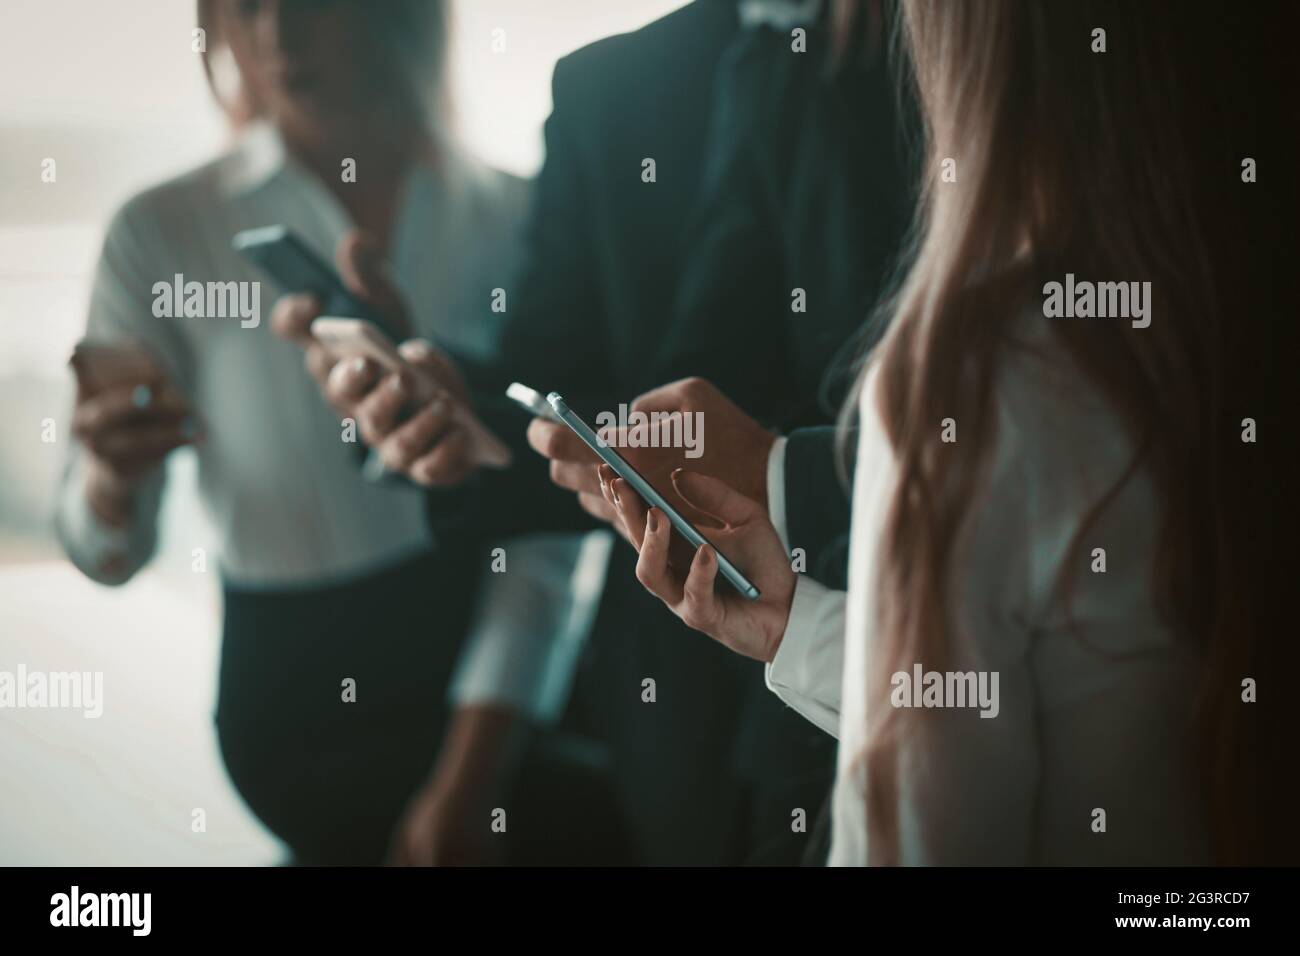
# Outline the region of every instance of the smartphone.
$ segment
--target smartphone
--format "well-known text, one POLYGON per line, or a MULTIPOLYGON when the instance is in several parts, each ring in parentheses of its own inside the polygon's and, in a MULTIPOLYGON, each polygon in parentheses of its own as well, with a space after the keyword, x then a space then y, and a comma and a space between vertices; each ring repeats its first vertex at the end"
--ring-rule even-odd
MULTIPOLYGON (((319 341, 340 360, 349 358, 360 357, 371 359, 389 372, 402 372, 410 368, 390 339, 376 326, 367 320, 323 315, 313 321, 311 327, 312 336, 319 341)), ((423 378, 413 379, 419 390, 415 397, 416 402, 422 404, 431 398, 432 386, 423 378)))
MULTIPOLYGON (((710 542, 628 462, 612 448, 606 445, 578 415, 573 412, 558 393, 552 391, 546 399, 560 420, 569 427, 649 504, 662 510, 668 517, 675 529, 696 549, 710 542)), ((762 592, 714 545, 720 570, 725 578, 748 600, 757 600, 762 592)))
POLYGON ((284 225, 273 225, 239 232, 232 239, 232 247, 272 277, 285 293, 311 293, 320 298, 325 314, 350 316, 368 320, 394 339, 401 337, 391 323, 348 290, 331 265, 284 225))
MULTIPOLYGON (((360 357, 371 359, 390 372, 406 372, 408 378, 418 389, 413 398, 413 404, 422 405, 433 398, 433 386, 425 375, 418 375, 404 359, 390 338, 380 329, 368 320, 321 315, 312 322, 311 333, 332 353, 341 359, 360 357)), ((509 448, 482 423, 468 406, 455 401, 452 420, 466 428, 472 442, 474 460, 482 466, 504 468, 510 464, 512 457, 509 448)))
POLYGON ((543 395, 535 390, 521 383, 515 382, 509 385, 506 391, 507 396, 535 417, 540 417, 557 424, 564 424, 543 395))
POLYGON ((70 362, 79 385, 85 394, 92 395, 113 387, 145 384, 158 381, 162 374, 160 367, 149 352, 137 345, 90 343, 83 340, 75 346, 70 362))

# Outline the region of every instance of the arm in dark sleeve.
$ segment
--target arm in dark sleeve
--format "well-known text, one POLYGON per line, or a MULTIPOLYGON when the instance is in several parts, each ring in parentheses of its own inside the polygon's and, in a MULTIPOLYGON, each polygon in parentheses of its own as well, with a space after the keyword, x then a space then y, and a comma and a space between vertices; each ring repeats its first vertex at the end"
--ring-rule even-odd
POLYGON ((851 503, 848 491, 840 478, 834 426, 821 426, 794 430, 787 438, 784 465, 786 523, 791 548, 802 548, 807 556, 807 574, 829 588, 847 590, 848 537, 851 518, 851 503))
POLYGON ((553 80, 554 109, 545 126, 546 160, 535 184, 525 226, 518 270, 507 290, 506 317, 495 354, 487 361, 459 358, 481 419, 511 448, 515 459, 509 470, 482 470, 459 488, 431 492, 427 511, 434 532, 472 529, 481 535, 586 529, 595 524, 577 504, 575 496, 550 483, 547 462, 526 444, 527 414, 503 395, 508 383, 518 380, 543 392, 561 390, 577 409, 588 406, 583 396, 609 389, 606 338, 594 278, 596 274, 581 146, 592 80, 574 68, 582 63, 569 56, 557 63, 553 80))
POLYGON ((787 365, 786 320, 790 299, 783 287, 784 274, 779 225, 774 220, 768 165, 773 145, 767 130, 777 123, 765 113, 771 105, 773 56, 764 31, 744 31, 729 45, 718 62, 700 187, 683 240, 683 255, 671 322, 664 334, 661 349, 652 362, 656 379, 664 383, 693 375, 707 379, 760 421, 782 421, 793 385, 787 365))

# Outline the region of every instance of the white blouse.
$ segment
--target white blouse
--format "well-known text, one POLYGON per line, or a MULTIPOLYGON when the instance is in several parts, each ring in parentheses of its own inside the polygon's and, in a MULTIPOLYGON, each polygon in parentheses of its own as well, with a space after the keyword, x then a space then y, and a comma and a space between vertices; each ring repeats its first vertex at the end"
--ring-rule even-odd
MULTIPOLYGON (((305 369, 302 349, 274 335, 269 318, 279 291, 273 281, 232 249, 231 238, 242 229, 284 223, 330 264, 340 237, 355 228, 345 208, 319 180, 292 160, 273 126, 257 123, 227 155, 132 198, 111 222, 93 284, 86 337, 99 342, 139 341, 157 356, 189 398, 207 432, 197 450, 200 496, 215 533, 222 579, 246 589, 323 586, 382 569, 431 547, 423 489, 400 483, 376 483, 363 478, 354 445, 342 441, 342 425, 305 369), (162 318, 154 315, 154 283, 173 284, 178 273, 185 282, 261 282, 259 321, 211 317, 162 318)), ((412 313, 413 333, 481 359, 494 353, 505 316, 492 310, 493 289, 509 287, 529 192, 527 184, 451 150, 441 153, 439 169, 417 164, 405 184, 390 259, 412 313)), ((508 574, 487 574, 481 607, 453 693, 463 703, 500 700, 547 719, 557 715, 603 583, 608 541, 552 534, 508 542, 508 574)), ((55 523, 66 552, 77 566, 95 580, 120 580, 139 570, 153 554, 165 468, 141 488, 130 527, 115 530, 99 521, 85 500, 82 450, 73 443, 55 523), (124 555, 124 568, 106 575, 105 561, 124 555)))
MULTIPOLYGON (((356 465, 356 446, 343 441, 340 422, 304 369, 302 350, 274 335, 269 317, 280 291, 269 277, 232 250, 231 238, 242 229, 283 223, 332 264, 337 241, 354 227, 344 207, 324 185, 290 158, 273 126, 258 123, 229 154, 135 197, 112 219, 92 287, 86 337, 96 342, 139 341, 158 357, 194 405, 207 434, 197 450, 201 496, 218 539, 222 575, 242 587, 318 585, 381 567, 428 548, 423 491, 412 486, 366 481, 356 465), (255 326, 235 318, 155 317, 153 286, 180 274, 186 282, 260 282, 260 317, 255 326)), ((490 312, 491 289, 507 285, 527 184, 448 152, 443 170, 415 165, 406 185, 391 253, 395 272, 410 304, 415 334, 481 354, 490 348, 499 317, 490 312)), ((104 553, 125 551, 128 574, 146 562, 154 546, 156 509, 166 474, 161 470, 142 490, 131 528, 114 537, 86 512, 79 450, 73 450, 59 521, 68 553, 92 578, 104 553)))
MULTIPOLYGON (((962 532, 951 581, 956 657, 949 670, 997 673, 996 716, 980 717, 980 707, 947 707, 902 715, 905 720, 932 717, 926 735, 906 739, 901 749, 898 808, 901 860, 904 864, 1195 864, 1209 862, 1209 847, 1188 728, 1197 689, 1199 656, 1156 619, 1150 583, 1158 510, 1149 478, 1140 471, 1105 508, 1075 556, 1068 550, 1081 521, 1124 471, 1132 452, 1117 416, 1043 331, 1041 315, 1031 326, 1036 352, 1007 352, 996 385, 997 432, 991 470, 962 532), (1072 559, 1072 630, 1054 587, 1059 571, 1072 559)), ((896 462, 877 410, 875 369, 863 389, 853 499, 848 594, 799 578, 784 640, 767 671, 768 684, 783 700, 841 740, 833 802, 832 865, 868 864, 875 859, 868 841, 863 762, 868 709, 914 698, 866 699, 872 666, 890 666, 892 675, 934 670, 927 661, 877 662, 879 540, 896 487, 896 462)), ((956 438, 963 441, 959 411, 956 438)))

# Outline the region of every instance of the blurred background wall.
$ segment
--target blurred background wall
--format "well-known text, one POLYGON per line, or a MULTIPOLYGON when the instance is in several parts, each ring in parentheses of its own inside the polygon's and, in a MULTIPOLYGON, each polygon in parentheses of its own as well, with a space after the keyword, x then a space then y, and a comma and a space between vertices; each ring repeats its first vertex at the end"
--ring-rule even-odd
MULTIPOLYGON (((64 458, 72 389, 65 362, 83 327, 89 280, 108 217, 134 191, 205 161, 222 148, 226 134, 190 45, 195 6, 185 0, 4 0, 0 5, 0 443, 0 669, 104 671, 106 709, 97 721, 72 711, 0 709, 0 864, 159 864, 276 862, 277 844, 243 808, 223 773, 211 724, 217 657, 216 577, 191 571, 191 548, 208 545, 208 532, 194 493, 194 461, 184 453, 173 455, 160 551, 151 566, 122 589, 101 588, 64 563, 50 530, 53 497, 64 458), (56 160, 57 182, 41 182, 42 161, 56 160), (190 830, 195 807, 206 812, 207 832, 190 830), (45 418, 56 421, 56 442, 40 440, 45 418)), ((456 121, 463 141, 486 160, 520 175, 534 174, 543 160, 541 126, 550 108, 550 73, 557 58, 602 36, 633 29, 683 4, 686 0, 453 0, 452 85, 456 121), (506 50, 494 53, 491 40, 496 29, 505 30, 506 50)))

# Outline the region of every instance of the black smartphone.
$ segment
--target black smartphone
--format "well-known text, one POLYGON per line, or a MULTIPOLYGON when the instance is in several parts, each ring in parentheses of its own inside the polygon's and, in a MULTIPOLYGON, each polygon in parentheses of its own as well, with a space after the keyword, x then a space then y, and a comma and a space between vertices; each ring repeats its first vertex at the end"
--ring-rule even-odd
POLYGON ((316 295, 322 302, 323 314, 364 319, 379 327, 395 342, 406 338, 402 331, 393 328, 393 323, 362 302, 346 288, 333 267, 290 230, 281 224, 240 231, 232 239, 233 248, 258 266, 274 279, 284 293, 306 292, 316 295))

